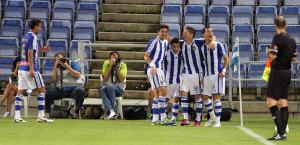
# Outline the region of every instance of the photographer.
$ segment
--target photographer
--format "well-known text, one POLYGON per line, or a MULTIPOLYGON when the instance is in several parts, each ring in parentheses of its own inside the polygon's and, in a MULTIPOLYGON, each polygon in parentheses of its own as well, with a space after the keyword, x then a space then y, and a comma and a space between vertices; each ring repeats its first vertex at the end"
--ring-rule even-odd
POLYGON ((103 101, 104 108, 106 113, 109 109, 110 113, 108 119, 116 119, 117 115, 115 112, 115 97, 121 97, 123 94, 123 90, 125 90, 126 84, 127 67, 125 63, 121 62, 119 53, 116 51, 114 51, 109 54, 109 60, 105 61, 103 65, 103 70, 102 74, 103 80, 102 86, 99 90, 99 93, 103 101))
POLYGON ((83 103, 85 96, 85 90, 83 86, 84 84, 84 76, 80 74, 81 70, 81 69, 78 63, 74 61, 68 60, 66 60, 64 54, 60 52, 55 55, 55 59, 56 61, 52 72, 50 76, 52 81, 56 82, 56 87, 54 88, 47 89, 46 96, 46 112, 49 113, 51 112, 51 107, 50 107, 54 102, 54 100, 58 100, 64 98, 72 98, 76 100, 76 104, 75 112, 73 115, 73 119, 77 119, 79 118, 78 114, 81 107, 83 103), (61 78, 61 74, 63 74, 62 76, 61 78))

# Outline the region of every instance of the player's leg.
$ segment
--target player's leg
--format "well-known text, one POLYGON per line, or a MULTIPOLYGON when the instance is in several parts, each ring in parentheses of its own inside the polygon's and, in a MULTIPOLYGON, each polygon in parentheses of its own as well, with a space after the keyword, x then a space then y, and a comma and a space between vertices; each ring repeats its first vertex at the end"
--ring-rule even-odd
POLYGON ((213 95, 212 94, 211 86, 210 77, 211 76, 205 76, 204 79, 203 91, 203 95, 202 97, 203 103, 206 108, 207 109, 209 114, 210 114, 210 118, 205 124, 206 127, 208 127, 212 125, 212 124, 215 120, 215 114, 214 112, 212 103, 210 99, 209 100, 209 96, 213 95))
POLYGON ((195 126, 199 126, 201 123, 202 107, 203 108, 202 104, 202 100, 201 95, 195 95, 194 98, 195 98, 196 106, 196 114, 197 112, 196 119, 194 125, 195 126))
POLYGON ((184 125, 189 125, 190 123, 189 124, 188 111, 188 93, 190 89, 189 84, 189 78, 188 74, 183 74, 180 81, 182 83, 180 83, 181 99, 181 105, 184 119, 181 123, 182 127, 184 125))
MULTIPOLYGON (((176 121, 178 114, 180 105, 179 107, 179 101, 181 96, 180 93, 179 88, 179 84, 174 84, 172 88, 172 90, 170 94, 170 95, 174 94, 173 104, 172 109, 172 116, 170 124, 175 125, 176 125, 176 121)), ((168 89, 167 94, 169 94, 169 90, 168 89)), ((167 96, 168 98, 168 95, 167 96)))
POLYGON ((168 122, 165 122, 166 118, 166 99, 167 89, 164 85, 164 87, 159 87, 158 90, 158 103, 159 111, 161 116, 161 120, 162 124, 168 125, 169 124, 164 124, 168 122))
POLYGON ((212 127, 221 127, 220 118, 221 118, 222 106, 221 99, 221 95, 225 95, 225 80, 223 76, 222 78, 218 75, 215 75, 211 76, 211 83, 214 85, 211 85, 216 87, 213 87, 213 93, 212 91, 214 101, 215 109, 214 108, 216 117, 215 121, 215 125, 212 127))
POLYGON ((9 83, 6 87, 5 91, 4 92, 3 96, 0 101, 0 106, 2 106, 4 102, 7 98, 10 92, 13 88, 14 84, 9 83))
POLYGON ((152 107, 153 99, 155 98, 155 94, 153 90, 152 92, 152 88, 150 87, 147 92, 148 105, 149 109, 150 111, 151 109, 151 113, 148 114, 148 119, 151 119, 152 117, 153 112, 152 111, 152 107))
POLYGON ((289 116, 288 106, 287 99, 281 99, 279 100, 280 110, 281 116, 283 128, 283 131, 286 132, 287 128, 287 127, 289 116))
POLYGON ((213 96, 215 108, 214 107, 216 119, 215 120, 215 125, 212 127, 221 127, 220 119, 221 117, 222 108, 222 104, 220 98, 220 94, 214 94, 213 96))
POLYGON ((194 126, 199 126, 201 122, 201 121, 202 107, 201 90, 202 89, 201 86, 199 74, 193 74, 189 82, 190 82, 191 85, 190 94, 193 95, 196 103, 196 117, 195 121, 194 126))
POLYGON ((25 77, 27 76, 27 77, 29 76, 27 72, 23 71, 18 71, 18 89, 15 101, 15 112, 14 121, 17 122, 26 122, 26 121, 22 119, 20 113, 22 105, 22 101, 24 96, 25 91, 28 87, 25 77))

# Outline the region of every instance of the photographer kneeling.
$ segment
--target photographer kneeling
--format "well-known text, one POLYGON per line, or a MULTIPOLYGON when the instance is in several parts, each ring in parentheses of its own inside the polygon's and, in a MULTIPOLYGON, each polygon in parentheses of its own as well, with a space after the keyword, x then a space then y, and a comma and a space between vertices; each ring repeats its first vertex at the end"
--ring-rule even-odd
POLYGON ((114 51, 110 53, 109 58, 110 60, 105 61, 103 65, 103 70, 102 74, 103 80, 102 86, 99 90, 99 93, 103 101, 104 108, 105 112, 111 111, 110 112, 108 119, 116 119, 117 115, 115 112, 115 97, 121 97, 123 94, 123 90, 125 90, 126 84, 127 67, 125 63, 121 62, 119 53, 116 51, 114 51))
POLYGON ((60 52, 55 55, 55 58, 56 62, 55 62, 53 70, 50 76, 52 81, 56 83, 55 88, 51 88, 47 89, 46 94, 46 100, 45 104, 46 108, 46 112, 49 113, 51 112, 51 106, 54 102, 54 100, 58 100, 64 98, 72 98, 76 100, 75 108, 75 112, 73 115, 73 119, 78 119, 79 117, 79 111, 84 101, 85 96, 84 81, 85 80, 83 75, 81 75, 81 69, 78 63, 74 61, 65 59, 65 57, 63 53, 60 52), (63 74, 62 76, 61 78, 61 74, 63 74))

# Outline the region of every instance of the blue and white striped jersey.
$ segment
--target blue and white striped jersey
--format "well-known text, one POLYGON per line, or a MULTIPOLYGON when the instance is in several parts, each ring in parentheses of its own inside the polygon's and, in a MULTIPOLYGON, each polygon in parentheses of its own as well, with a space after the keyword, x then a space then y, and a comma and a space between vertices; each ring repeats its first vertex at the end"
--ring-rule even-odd
POLYGON ((189 46, 185 41, 181 41, 181 45, 183 58, 183 69, 182 73, 187 74, 193 74, 200 73, 202 72, 202 68, 200 64, 200 50, 203 45, 205 42, 203 38, 201 39, 194 39, 192 43, 189 46))
POLYGON ((172 49, 173 48, 169 48, 167 51, 165 62, 165 67, 166 83, 169 84, 179 84, 180 82, 180 75, 182 68, 182 53, 181 49, 175 54, 172 49))
POLYGON ((19 70, 28 71, 30 71, 28 56, 28 54, 29 50, 33 49, 33 59, 34 71, 37 72, 38 70, 37 55, 38 51, 37 38, 32 32, 27 32, 29 33, 24 34, 22 38, 21 47, 21 61, 20 65, 19 70))
MULTIPOLYGON (((166 52, 167 49, 169 45, 169 43, 166 39, 162 40, 161 40, 157 37, 149 41, 148 45, 146 49, 146 51, 150 53, 150 55, 151 63, 155 64, 156 68, 159 69, 164 70, 163 61, 165 60, 166 52)), ((150 66, 147 67, 150 68, 150 66)))
POLYGON ((214 50, 211 50, 208 45, 204 44, 201 48, 200 55, 201 61, 201 65, 203 69, 203 76, 208 76, 221 73, 222 69, 222 63, 221 63, 223 55, 226 55, 227 53, 224 47, 221 43, 216 41, 216 46, 214 50))

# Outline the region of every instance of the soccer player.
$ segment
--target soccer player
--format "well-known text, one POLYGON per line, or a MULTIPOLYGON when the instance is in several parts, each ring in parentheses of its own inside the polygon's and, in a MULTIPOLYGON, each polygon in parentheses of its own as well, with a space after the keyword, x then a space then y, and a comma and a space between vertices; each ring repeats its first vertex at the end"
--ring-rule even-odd
POLYGON ((180 49, 180 42, 178 38, 173 38, 171 41, 171 49, 170 47, 167 51, 165 62, 166 77, 167 91, 167 97, 166 95, 167 100, 171 99, 174 96, 173 104, 172 109, 172 118, 170 124, 172 125, 176 125, 176 119, 178 115, 179 108, 180 86, 180 75, 182 68, 182 53, 180 49))
POLYGON ((199 40, 194 39, 195 33, 196 35, 196 31, 195 29, 191 27, 187 27, 184 31, 183 36, 185 41, 181 41, 181 45, 183 60, 183 70, 181 76, 180 90, 181 92, 181 104, 183 112, 184 119, 181 125, 188 125, 190 124, 188 118, 188 93, 189 91, 192 96, 193 94, 196 102, 196 110, 197 114, 194 126, 199 126, 201 123, 202 104, 201 93, 201 86, 200 81, 202 77, 201 73, 202 71, 202 63, 204 63, 200 61, 200 50, 202 46, 203 46, 205 42, 204 39, 197 39, 199 40))
POLYGON ((220 98, 221 95, 225 95, 225 81, 226 69, 228 65, 229 61, 227 53, 223 46, 220 42, 216 41, 215 44, 215 48, 210 50, 209 45, 213 40, 214 38, 212 27, 206 26, 202 31, 203 36, 205 40, 205 44, 201 47, 200 56, 201 61, 201 65, 203 69, 203 77, 202 83, 204 83, 203 88, 203 92, 202 97, 204 104, 208 111, 210 115, 210 119, 206 122, 205 126, 207 127, 212 125, 213 121, 215 123, 213 127, 221 127, 220 118, 221 116, 222 106, 220 98), (215 108, 215 112, 214 114, 212 103, 210 99, 209 100, 209 96, 212 96, 214 100, 215 108), (221 61, 223 57, 224 61, 224 66, 222 69, 222 66, 221 61))
POLYGON ((147 74, 153 91, 155 91, 155 97, 153 101, 152 107, 153 113, 152 125, 157 125, 159 124, 158 120, 159 116, 159 112, 161 115, 161 124, 164 125, 168 125, 170 120, 166 118, 166 99, 165 97, 167 92, 165 76, 164 71, 163 61, 165 60, 166 52, 167 49, 169 44, 167 40, 166 39, 168 35, 168 31, 169 27, 167 25, 161 24, 160 27, 157 32, 158 36, 150 41, 147 46, 144 58, 146 62, 149 66, 148 67, 147 74))
POLYGON ((21 50, 21 62, 18 73, 18 84, 19 84, 15 102, 15 114, 14 121, 17 122, 23 122, 21 123, 27 122, 21 118, 20 113, 21 108, 22 104, 22 101, 25 90, 30 89, 32 90, 37 89, 38 91, 37 99, 38 103, 38 117, 37 121, 39 122, 43 122, 50 123, 54 121, 46 118, 44 113, 45 99, 45 92, 46 92, 43 80, 40 73, 39 73, 37 61, 37 54, 40 52, 46 52, 50 50, 50 47, 48 46, 43 47, 42 49, 38 49, 37 39, 36 35, 41 31, 41 20, 39 19, 32 19, 29 25, 31 31, 22 36, 21 50))
POLYGON ((296 61, 297 53, 296 44, 295 39, 286 33, 287 26, 284 17, 280 16, 274 20, 274 26, 276 31, 276 35, 274 36, 272 41, 271 48, 266 50, 267 55, 272 59, 271 67, 271 71, 269 77, 267 95, 267 104, 270 111, 273 119, 277 127, 277 133, 272 137, 267 140, 285 140, 286 136, 285 131, 287 126, 289 115, 287 99, 288 99, 288 89, 290 85, 291 81, 291 70, 290 72, 291 65, 291 61, 296 61), (278 106, 277 107, 278 103, 280 107, 280 112, 278 106))

